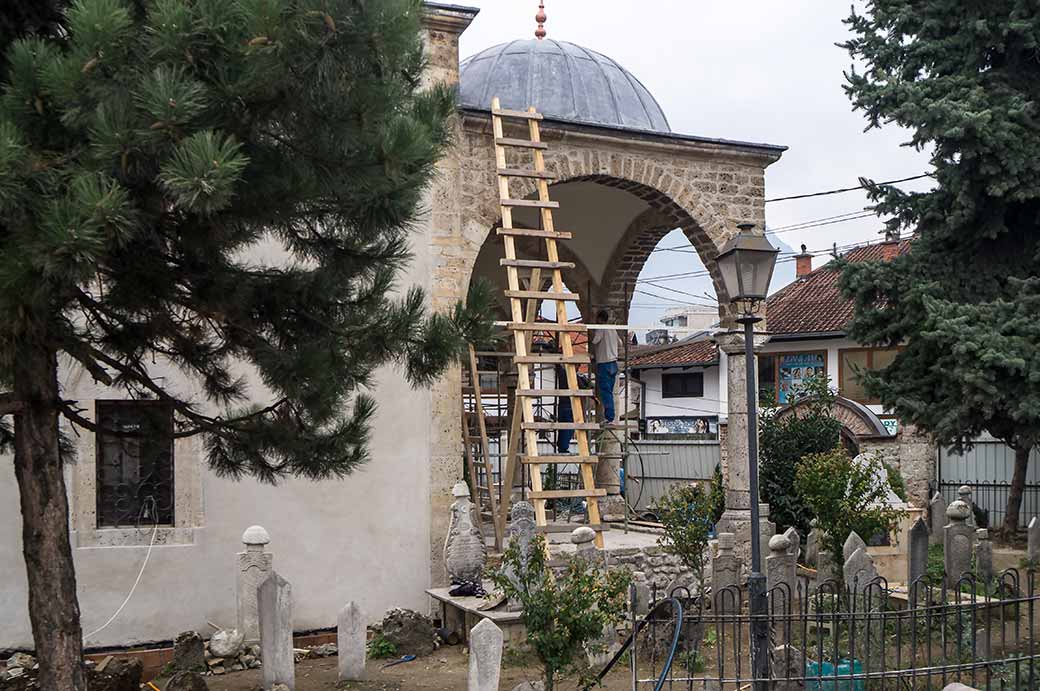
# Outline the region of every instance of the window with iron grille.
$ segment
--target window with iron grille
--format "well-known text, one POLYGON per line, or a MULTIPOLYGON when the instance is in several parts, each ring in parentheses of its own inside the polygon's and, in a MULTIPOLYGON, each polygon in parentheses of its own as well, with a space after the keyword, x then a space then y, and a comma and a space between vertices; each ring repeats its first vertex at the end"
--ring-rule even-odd
POLYGON ((97 436, 97 527, 112 527, 160 524, 172 525, 174 521, 174 491, 173 410, 168 404, 154 401, 96 401, 97 423, 102 430, 97 436))
POLYGON ((703 372, 685 372, 683 373, 666 373, 662 375, 662 398, 695 397, 704 397, 704 377, 703 372))

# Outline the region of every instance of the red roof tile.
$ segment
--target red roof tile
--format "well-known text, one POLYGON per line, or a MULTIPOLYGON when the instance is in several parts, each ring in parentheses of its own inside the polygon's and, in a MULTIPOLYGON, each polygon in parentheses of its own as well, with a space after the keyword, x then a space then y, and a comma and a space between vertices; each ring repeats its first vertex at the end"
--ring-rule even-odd
POLYGON ((629 367, 633 368, 667 366, 692 365, 709 365, 718 363, 718 352, 716 344, 710 340, 698 340, 694 341, 683 341, 673 344, 658 346, 643 346, 633 349, 629 357, 629 367))
MULTIPOLYGON (((767 301, 767 316, 768 332, 777 335, 814 334, 843 332, 852 316, 854 304, 843 297, 838 284, 840 275, 833 263, 829 262, 823 266, 798 279, 769 297, 767 301)), ((885 258, 886 243, 878 243, 849 250, 844 256, 849 262, 877 261, 885 258)), ((909 249, 911 240, 902 240, 895 249, 898 254, 905 254, 909 249)))

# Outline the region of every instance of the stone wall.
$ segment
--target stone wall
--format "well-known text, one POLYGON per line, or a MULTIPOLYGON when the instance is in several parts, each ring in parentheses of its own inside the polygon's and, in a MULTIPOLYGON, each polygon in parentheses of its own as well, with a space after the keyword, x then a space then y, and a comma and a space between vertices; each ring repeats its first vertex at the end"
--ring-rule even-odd
POLYGON ((906 483, 909 502, 920 507, 927 507, 930 497, 930 484, 935 478, 936 446, 930 437, 912 425, 903 424, 898 434, 891 438, 877 437, 860 441, 860 452, 865 453, 879 452, 886 462, 898 470, 906 483))
MULTIPOLYGON (((692 586, 695 582, 694 574, 686 568, 678 557, 668 553, 660 546, 650 546, 646 547, 637 547, 608 549, 605 556, 609 568, 623 568, 633 573, 638 572, 644 573, 651 588, 656 588, 658 592, 665 591, 678 585, 692 586)), ((710 573, 710 563, 706 568, 706 573, 710 573)))

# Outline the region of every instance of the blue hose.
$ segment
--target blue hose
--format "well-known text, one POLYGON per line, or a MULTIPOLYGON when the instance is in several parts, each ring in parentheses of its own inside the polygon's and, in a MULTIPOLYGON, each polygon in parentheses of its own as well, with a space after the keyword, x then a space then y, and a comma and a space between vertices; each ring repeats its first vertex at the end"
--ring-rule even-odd
POLYGON ((682 626, 683 609, 680 601, 673 596, 656 603, 642 620, 637 622, 632 632, 609 662, 599 673, 596 680, 598 684, 605 677, 621 658, 627 649, 634 644, 635 639, 639 632, 643 628, 650 622, 651 618, 662 605, 671 604, 672 608, 676 615, 676 620, 672 644, 659 677, 653 691, 660 691, 663 687, 671 668, 678 645, 682 626))

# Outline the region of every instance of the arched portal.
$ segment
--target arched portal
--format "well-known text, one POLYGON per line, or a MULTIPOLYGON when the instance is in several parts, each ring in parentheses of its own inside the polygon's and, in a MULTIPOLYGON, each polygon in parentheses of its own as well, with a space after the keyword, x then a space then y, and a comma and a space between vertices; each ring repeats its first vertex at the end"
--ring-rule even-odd
MULTIPOLYGON (((829 415, 842 423, 841 442, 852 456, 858 455, 861 441, 868 439, 873 440, 892 436, 879 417, 867 407, 855 401, 842 397, 836 397, 834 401, 829 407, 829 415)), ((785 407, 776 412, 777 418, 782 418, 796 414, 797 408, 808 403, 809 399, 785 407)))

